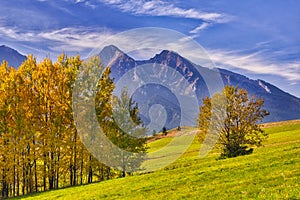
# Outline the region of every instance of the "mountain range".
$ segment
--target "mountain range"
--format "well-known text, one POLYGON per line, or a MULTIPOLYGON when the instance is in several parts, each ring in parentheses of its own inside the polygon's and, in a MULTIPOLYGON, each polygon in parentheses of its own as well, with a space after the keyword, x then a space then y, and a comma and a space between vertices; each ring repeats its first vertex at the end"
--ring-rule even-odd
MULTIPOLYGON (((111 67, 111 76, 116 84, 126 87, 131 87, 135 90, 132 94, 133 99, 138 103, 141 118, 146 125, 154 123, 152 130, 159 131, 164 126, 169 129, 182 125, 195 125, 198 111, 195 107, 195 99, 201 105, 202 99, 210 94, 209 87, 207 84, 207 77, 219 77, 224 85, 231 85, 246 89, 250 95, 254 94, 255 96, 263 98, 265 102, 264 108, 270 112, 269 116, 265 117, 264 122, 272 122, 296 119, 300 119, 300 99, 290 94, 263 80, 253 80, 243 75, 219 68, 211 69, 193 63, 175 52, 168 50, 164 50, 147 60, 136 60, 125 53, 115 46, 111 45, 106 47, 98 54, 102 61, 103 65, 111 67), (140 83, 135 85, 138 78, 140 83), (177 88, 172 90, 169 86, 177 88), (158 80, 162 80, 161 84, 158 80)), ((26 58, 15 50, 3 45, 0 48, 0 60, 7 60, 9 64, 15 67, 19 66, 26 58)))
MULTIPOLYGON (((115 46, 111 45, 102 49, 99 56, 105 66, 110 66, 112 71, 111 75, 117 82, 125 74, 134 69, 138 69, 143 65, 144 74, 149 74, 148 68, 157 69, 156 73, 158 76, 162 74, 170 75, 174 72, 166 72, 166 70, 176 70, 189 84, 196 95, 199 103, 201 104, 203 98, 210 94, 205 77, 215 77, 220 76, 224 85, 238 86, 240 88, 244 88, 252 95, 263 98, 265 102, 264 108, 270 112, 269 116, 265 117, 264 122, 270 122, 296 119, 300 119, 300 99, 290 94, 263 80, 253 80, 243 75, 219 68, 211 69, 195 64, 173 51, 164 50, 147 60, 135 60, 119 49, 115 46)), ((178 101, 175 94, 161 84, 148 84, 141 87, 134 92, 133 97, 138 103, 143 121, 146 123, 150 123, 149 111, 152 105, 159 104, 163 106, 167 115, 167 121, 165 125, 168 128, 173 128, 178 126, 183 115, 183 120, 185 124, 194 125, 197 117, 197 111, 193 110, 185 116, 181 109, 182 105, 178 101)), ((184 84, 174 81, 173 85, 180 86, 184 84)))

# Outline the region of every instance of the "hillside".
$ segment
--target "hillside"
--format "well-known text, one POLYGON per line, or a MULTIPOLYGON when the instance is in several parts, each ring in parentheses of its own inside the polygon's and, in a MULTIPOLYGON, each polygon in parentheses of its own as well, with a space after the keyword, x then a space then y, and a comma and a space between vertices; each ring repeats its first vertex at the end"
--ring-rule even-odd
MULTIPOLYGON (((217 149, 210 153, 207 157, 200 159, 198 155, 200 146, 195 140, 186 153, 182 156, 176 162, 161 170, 150 173, 111 180, 94 184, 63 189, 36 194, 18 198, 19 199, 80 199, 190 199, 295 199, 300 199, 300 120, 265 124, 265 130, 270 134, 267 142, 265 142, 263 147, 255 149, 253 154, 236 158, 221 160, 217 160, 218 156, 217 149)), ((150 151, 154 151, 167 144, 172 140, 171 133, 170 137, 162 137, 149 143, 150 151)), ((193 127, 181 130, 188 132, 193 131, 193 127)))

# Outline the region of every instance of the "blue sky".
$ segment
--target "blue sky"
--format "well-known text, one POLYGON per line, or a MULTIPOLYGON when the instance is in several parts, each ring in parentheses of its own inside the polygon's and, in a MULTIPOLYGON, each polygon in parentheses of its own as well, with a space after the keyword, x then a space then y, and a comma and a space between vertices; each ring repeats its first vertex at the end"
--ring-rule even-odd
POLYGON ((120 32, 143 27, 158 27, 172 29, 192 38, 205 48, 210 57, 219 67, 243 74, 253 79, 263 79, 300 98, 300 0, 274 0, 270 1, 256 0, 245 0, 241 1, 231 0, 216 1, 206 0, 191 0, 187 1, 181 0, 131 0, 127 1, 123 0, 10 0, 8 1, 0 1, 0 44, 8 45, 26 55, 32 53, 40 59, 46 56, 55 57, 63 51, 69 54, 80 53, 83 57, 88 55, 90 51, 109 37, 120 32))

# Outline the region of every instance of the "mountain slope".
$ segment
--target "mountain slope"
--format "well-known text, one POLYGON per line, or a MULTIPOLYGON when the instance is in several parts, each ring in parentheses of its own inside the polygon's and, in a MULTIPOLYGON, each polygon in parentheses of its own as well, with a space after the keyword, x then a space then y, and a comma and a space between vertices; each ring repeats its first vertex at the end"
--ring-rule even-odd
POLYGON ((266 118, 268 122, 273 121, 280 121, 296 119, 300 119, 300 99, 281 90, 275 86, 262 80, 252 80, 242 75, 228 71, 229 70, 220 69, 225 84, 232 85, 237 85, 248 90, 250 94, 253 94, 260 97, 264 98, 265 102, 265 108, 269 111, 271 115, 266 118))
MULTIPOLYGON (((253 80, 239 74, 223 69, 210 69, 195 64, 173 51, 164 50, 148 60, 136 61, 113 45, 103 48, 99 55, 105 66, 111 66, 112 72, 112 76, 116 82, 126 73, 131 71, 135 68, 144 70, 145 76, 156 69, 157 78, 163 74, 173 77, 174 71, 178 72, 185 79, 175 80, 171 80, 171 84, 181 87, 186 80, 190 86, 190 92, 195 92, 199 103, 201 104, 202 98, 209 95, 208 86, 206 85, 207 77, 215 77, 219 75, 225 85, 236 85, 249 91, 250 94, 261 97, 265 99, 265 107, 271 114, 264 119, 264 122, 282 121, 300 118, 300 99, 285 92, 273 85, 262 80, 253 80)), ((157 84, 149 84, 144 86, 133 94, 133 98, 138 102, 140 109, 142 118, 146 124, 150 121, 148 112, 152 104, 161 104, 167 112, 167 121, 165 125, 168 128, 173 128, 178 126, 181 118, 184 113, 180 111, 181 106, 175 98, 177 96, 170 97, 170 89, 163 87, 160 88, 160 92, 157 91, 157 84), (165 98, 161 95, 166 94, 165 98), (157 94, 161 96, 159 98, 157 94)), ((194 109, 193 113, 188 113, 189 117, 183 125, 195 125, 195 121, 198 113, 194 109)))
POLYGON ((0 47, 0 62, 3 62, 1 61, 6 60, 10 66, 15 66, 13 67, 18 68, 26 58, 27 57, 21 54, 15 50, 11 48, 4 45, 3 45, 1 46, 0 47))

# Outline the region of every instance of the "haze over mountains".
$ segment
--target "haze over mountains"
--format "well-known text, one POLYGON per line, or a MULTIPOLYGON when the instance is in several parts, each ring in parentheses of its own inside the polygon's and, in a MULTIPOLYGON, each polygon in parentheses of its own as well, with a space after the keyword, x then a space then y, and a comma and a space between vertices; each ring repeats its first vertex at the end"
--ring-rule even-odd
MULTIPOLYGON (((104 66, 111 66, 111 75, 116 83, 124 78, 124 74, 131 78, 132 83, 138 78, 138 74, 143 74, 144 78, 151 75, 155 80, 164 76, 168 83, 160 84, 152 81, 137 88, 132 95, 133 99, 138 103, 141 117, 146 125, 156 120, 154 127, 160 127, 173 128, 182 125, 195 125, 195 120, 198 114, 198 110, 193 109, 193 105, 192 94, 197 95, 196 100, 201 104, 202 98, 210 94, 206 82, 208 77, 215 77, 219 76, 224 85, 236 85, 249 91, 249 93, 261 97, 265 99, 265 107, 271 114, 265 118, 264 122, 269 122, 296 119, 300 119, 300 99, 281 90, 275 86, 262 80, 252 80, 242 75, 223 69, 211 69, 191 63, 191 62, 173 51, 165 50, 147 60, 135 60, 116 47, 112 45, 104 48, 99 54, 104 66), (166 87, 165 84, 177 86, 175 92, 166 87), (159 117, 153 118, 153 112, 159 117), (180 97, 186 97, 183 101, 180 97), (166 122, 160 121, 165 118, 166 122), (181 109, 186 106, 188 109, 181 109)), ((1 61, 5 59, 11 65, 15 67, 19 66, 26 57, 20 54, 16 51, 6 46, 0 46, 0 57, 1 61)))

